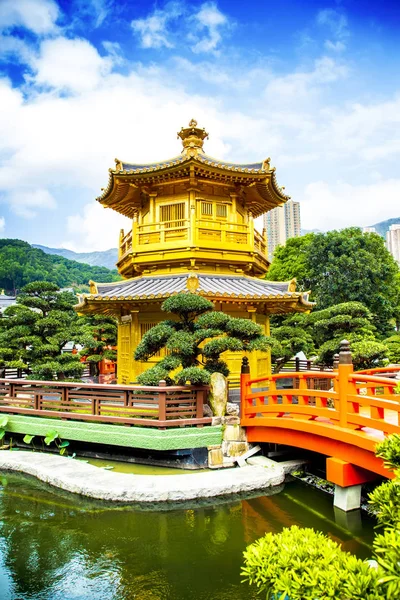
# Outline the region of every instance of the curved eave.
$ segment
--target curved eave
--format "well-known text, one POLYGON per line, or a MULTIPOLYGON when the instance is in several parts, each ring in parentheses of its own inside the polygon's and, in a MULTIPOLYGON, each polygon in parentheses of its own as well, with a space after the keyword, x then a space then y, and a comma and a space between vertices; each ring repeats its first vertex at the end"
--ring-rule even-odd
POLYGON ((138 169, 126 170, 110 170, 108 185, 97 199, 103 206, 111 208, 131 219, 140 206, 140 185, 151 185, 189 177, 191 166, 194 166, 194 177, 219 181, 243 186, 247 202, 255 217, 259 216, 268 211, 286 202, 289 198, 278 185, 276 181, 275 170, 254 169, 220 163, 193 156, 177 164, 172 162, 138 169))
MULTIPOLYGON (((316 303, 309 302, 306 294, 298 293, 289 293, 278 295, 266 295, 238 294, 223 292, 210 292, 198 291, 197 294, 211 300, 233 302, 237 303, 250 302, 257 305, 266 305, 266 309, 270 305, 274 306, 274 313, 307 312, 311 311, 316 303)), ((127 303, 159 303, 170 297, 178 294, 180 292, 167 292, 158 294, 119 296, 102 296, 93 294, 81 296, 79 304, 74 307, 77 312, 81 314, 85 314, 93 312, 113 313, 117 313, 122 306, 127 303)))

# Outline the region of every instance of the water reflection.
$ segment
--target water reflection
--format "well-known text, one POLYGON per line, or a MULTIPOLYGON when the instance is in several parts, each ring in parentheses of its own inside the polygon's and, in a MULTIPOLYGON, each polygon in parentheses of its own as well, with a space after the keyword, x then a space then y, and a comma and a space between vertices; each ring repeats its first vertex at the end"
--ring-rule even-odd
POLYGON ((280 531, 282 527, 296 523, 305 526, 312 526, 327 532, 349 549, 361 556, 369 556, 373 523, 365 519, 354 537, 344 523, 336 524, 331 498, 298 484, 288 484, 280 494, 233 501, 215 506, 198 506, 194 508, 175 508, 169 511, 141 511, 134 507, 112 506, 63 493, 20 475, 8 474, 3 476, 3 485, 0 491, 0 600, 102 600, 106 598, 112 600, 226 600, 248 600, 255 595, 252 589, 240 583, 240 570, 244 547, 268 531, 280 531))

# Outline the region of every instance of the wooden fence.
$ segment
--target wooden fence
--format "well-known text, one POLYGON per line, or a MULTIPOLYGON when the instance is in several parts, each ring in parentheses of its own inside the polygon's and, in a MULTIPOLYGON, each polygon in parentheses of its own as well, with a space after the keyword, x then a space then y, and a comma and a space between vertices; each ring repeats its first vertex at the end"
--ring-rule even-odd
POLYGON ((332 368, 322 364, 315 362, 311 360, 304 360, 297 358, 289 360, 281 359, 277 359, 275 363, 272 364, 273 373, 293 372, 306 371, 332 371, 332 368))
POLYGON ((2 378, 0 382, 0 413, 8 413, 67 419, 162 428, 174 426, 201 426, 211 424, 212 418, 203 417, 203 406, 207 398, 208 388, 192 386, 166 386, 165 382, 160 381, 159 386, 140 386, 87 384, 64 382, 15 380, 2 378))

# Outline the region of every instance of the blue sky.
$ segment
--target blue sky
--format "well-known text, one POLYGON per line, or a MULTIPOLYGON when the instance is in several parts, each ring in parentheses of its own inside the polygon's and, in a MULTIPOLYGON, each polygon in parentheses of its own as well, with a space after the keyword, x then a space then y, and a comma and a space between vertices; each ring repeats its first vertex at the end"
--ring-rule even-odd
POLYGON ((222 0, 218 2, 184 1, 150 2, 122 0, 0 0, 0 235, 52 246, 64 246, 78 251, 105 249, 117 245, 119 229, 130 225, 120 216, 97 205, 95 198, 108 181, 108 168, 114 166, 114 157, 133 162, 151 162, 177 155, 181 148, 175 133, 193 117, 211 133, 204 150, 212 156, 239 162, 253 162, 270 156, 279 182, 294 199, 300 201, 303 228, 325 230, 353 225, 368 225, 400 214, 400 2, 284 0, 274 3, 256 0, 250 3, 222 0))

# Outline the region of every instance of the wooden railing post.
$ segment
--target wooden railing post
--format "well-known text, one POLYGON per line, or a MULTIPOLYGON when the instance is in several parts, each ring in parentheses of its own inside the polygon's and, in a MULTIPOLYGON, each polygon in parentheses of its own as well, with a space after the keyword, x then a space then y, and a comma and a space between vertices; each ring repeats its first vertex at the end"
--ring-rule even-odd
POLYGON ((295 358, 295 371, 298 372, 300 371, 300 359, 297 355, 295 358))
POLYGON ((338 384, 339 406, 339 423, 341 427, 347 427, 347 422, 348 399, 349 389, 349 375, 353 373, 353 368, 352 357, 350 349, 350 345, 347 340, 343 340, 340 344, 340 348, 338 366, 338 384))
MULTIPOLYGON (((165 421, 166 419, 166 391, 162 390, 158 392, 159 412, 159 421, 165 421)), ((158 386, 160 388, 166 388, 166 381, 164 380, 160 380, 158 386)))
POLYGON ((333 357, 333 370, 336 371, 338 370, 339 362, 339 355, 337 352, 333 357))
POLYGON ((240 379, 240 417, 244 416, 244 408, 246 400, 247 388, 247 384, 251 377, 250 374, 250 370, 249 361, 247 357, 243 357, 242 359, 240 379))
POLYGON ((204 397, 206 393, 205 389, 200 389, 195 392, 196 398, 196 418, 202 418, 203 416, 203 407, 204 397))

